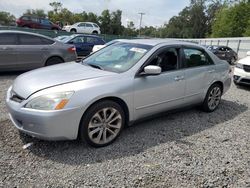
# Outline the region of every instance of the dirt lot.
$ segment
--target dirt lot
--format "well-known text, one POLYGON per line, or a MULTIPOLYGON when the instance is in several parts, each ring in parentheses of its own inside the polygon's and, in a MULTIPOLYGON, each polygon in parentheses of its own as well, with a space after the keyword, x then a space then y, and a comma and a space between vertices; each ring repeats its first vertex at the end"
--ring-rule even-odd
POLYGON ((224 96, 220 107, 216 112, 208 114, 195 109, 188 110, 181 112, 163 115, 137 124, 132 127, 126 129, 115 143, 105 148, 95 149, 76 141, 51 142, 43 141, 19 134, 8 118, 4 102, 5 92, 17 75, 12 73, 11 75, 0 75, 0 187, 125 187, 250 187, 250 88, 237 88, 233 85, 228 93, 224 96), (23 144, 34 143, 29 147, 23 150, 23 144))

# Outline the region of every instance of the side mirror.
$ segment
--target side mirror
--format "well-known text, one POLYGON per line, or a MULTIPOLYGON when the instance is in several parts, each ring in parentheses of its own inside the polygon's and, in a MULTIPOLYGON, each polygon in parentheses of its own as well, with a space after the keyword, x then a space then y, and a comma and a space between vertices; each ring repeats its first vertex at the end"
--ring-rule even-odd
POLYGON ((143 74, 146 75, 159 75, 160 74, 162 70, 161 67, 154 65, 149 65, 145 67, 144 66, 144 70, 143 74))

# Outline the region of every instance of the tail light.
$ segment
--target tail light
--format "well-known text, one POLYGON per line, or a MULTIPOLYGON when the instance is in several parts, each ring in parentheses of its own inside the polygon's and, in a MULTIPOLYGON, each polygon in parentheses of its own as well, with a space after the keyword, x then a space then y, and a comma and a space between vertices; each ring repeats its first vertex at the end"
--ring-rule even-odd
POLYGON ((76 51, 76 49, 73 45, 72 47, 68 48, 68 52, 73 53, 77 52, 76 51))

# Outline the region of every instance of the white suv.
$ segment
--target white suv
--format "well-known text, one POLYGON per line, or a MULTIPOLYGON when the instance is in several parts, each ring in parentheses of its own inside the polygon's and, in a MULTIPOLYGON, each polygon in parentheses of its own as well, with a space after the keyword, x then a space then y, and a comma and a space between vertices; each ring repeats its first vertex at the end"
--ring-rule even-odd
POLYGON ((64 30, 68 32, 77 33, 81 33, 96 34, 100 34, 101 32, 100 33, 100 28, 96 23, 88 22, 78 22, 72 25, 68 25, 63 27, 62 30, 64 30))
POLYGON ((244 58, 239 60, 235 67, 234 72, 234 82, 237 86, 239 84, 250 85, 250 51, 248 51, 247 54, 248 55, 244 58))

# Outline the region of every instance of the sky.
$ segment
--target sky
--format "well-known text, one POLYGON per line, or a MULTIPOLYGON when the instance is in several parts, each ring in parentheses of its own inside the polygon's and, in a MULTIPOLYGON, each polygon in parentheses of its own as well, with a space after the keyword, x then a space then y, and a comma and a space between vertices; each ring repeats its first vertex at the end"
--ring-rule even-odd
POLYGON ((118 9, 122 10, 122 24, 126 26, 128 21, 133 21, 137 29, 139 26, 140 15, 137 13, 141 12, 145 13, 142 20, 142 26, 154 26, 158 27, 162 26, 166 22, 173 16, 178 14, 183 8, 189 4, 190 0, 6 0, 0 0, 0 11, 5 11, 9 12, 17 17, 21 16, 23 12, 27 9, 43 9, 46 11, 51 10, 49 3, 54 1, 58 1, 62 3, 64 7, 68 9, 73 12, 79 13, 83 11, 96 13, 99 16, 104 9, 108 9, 114 11, 118 9))

